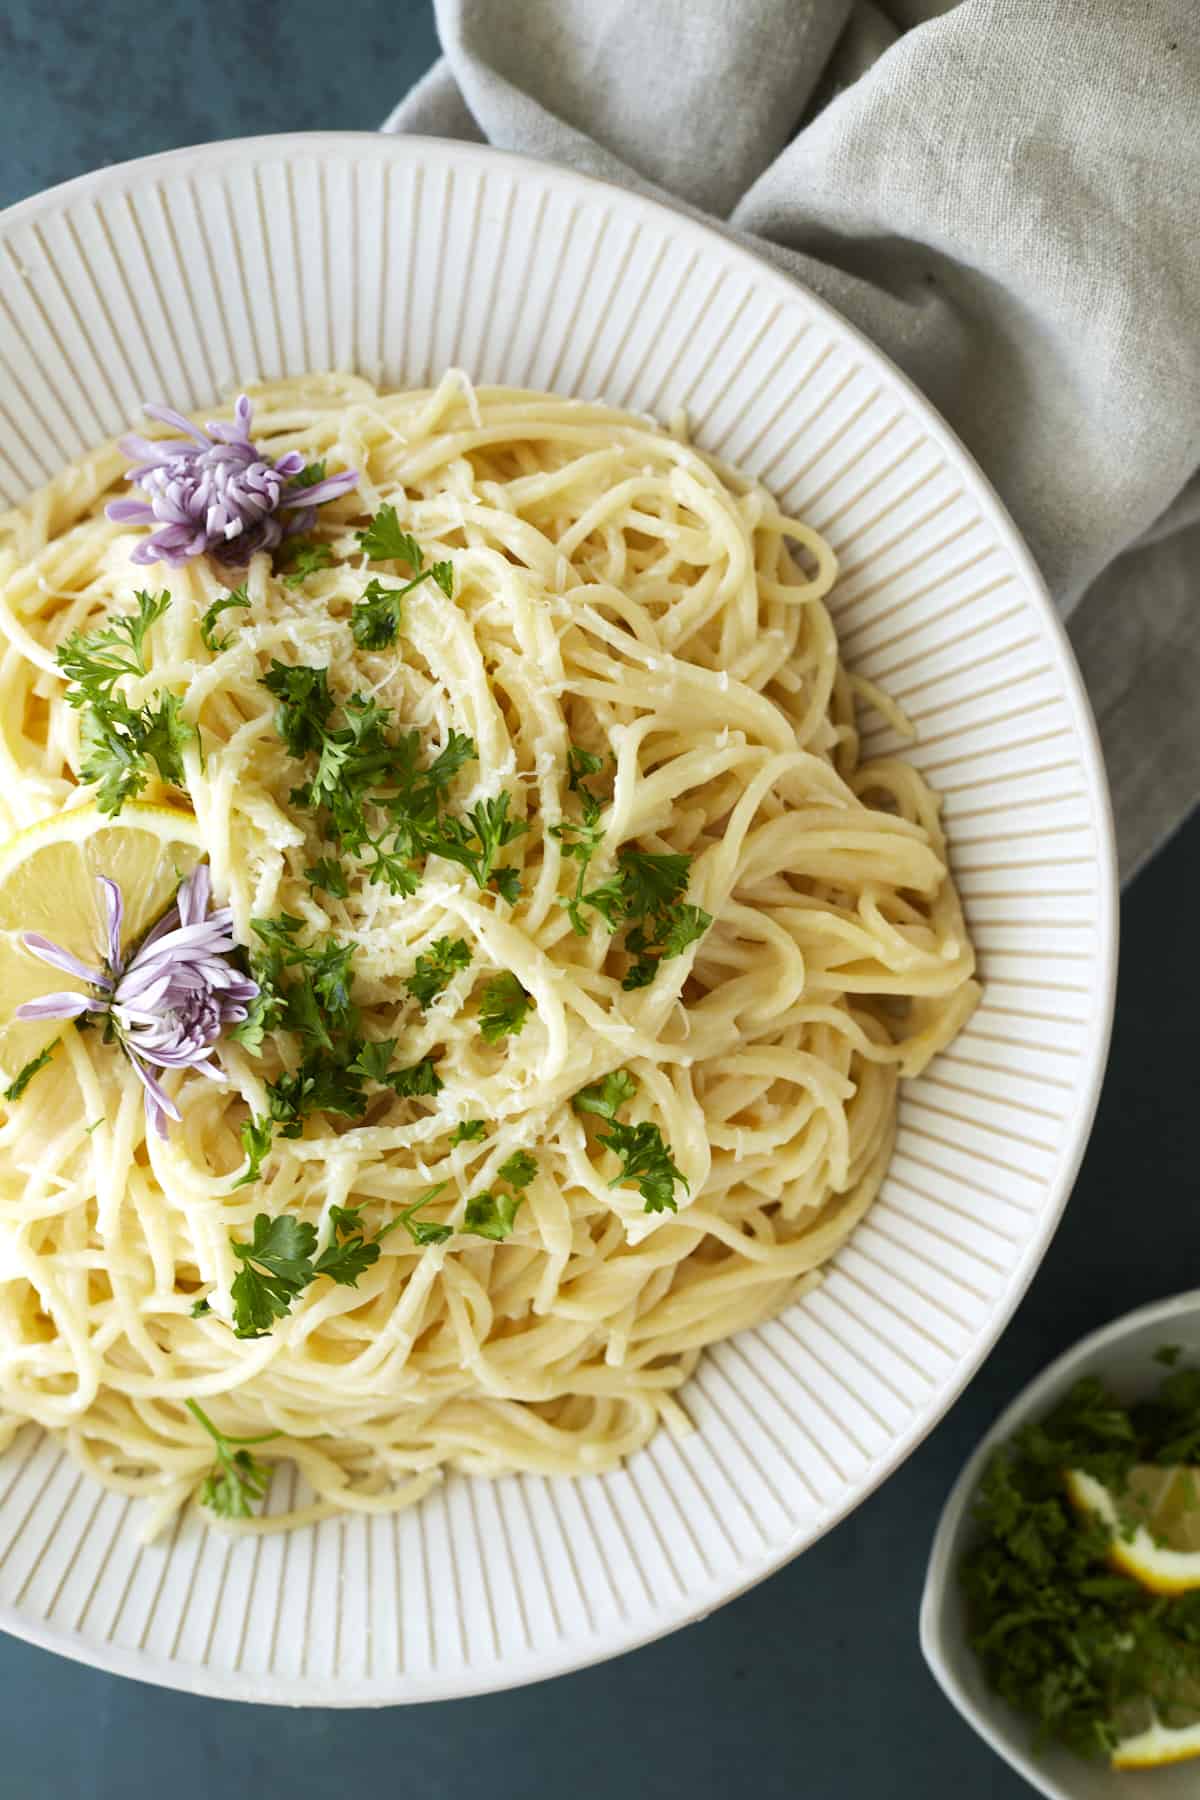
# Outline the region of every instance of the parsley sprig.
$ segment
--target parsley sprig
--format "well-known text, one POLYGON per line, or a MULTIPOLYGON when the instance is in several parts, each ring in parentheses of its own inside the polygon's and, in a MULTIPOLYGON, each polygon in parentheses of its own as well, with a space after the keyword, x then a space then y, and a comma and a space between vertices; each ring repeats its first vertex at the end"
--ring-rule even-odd
POLYGON ((81 736, 85 754, 79 774, 83 782, 96 785, 98 809, 113 816, 145 787, 154 767, 163 781, 181 787, 184 783, 182 753, 194 736, 193 728, 182 719, 182 698, 167 691, 135 708, 117 687, 122 680, 147 676, 146 654, 148 631, 170 606, 171 595, 165 589, 156 596, 140 590, 135 596, 137 613, 116 618, 89 632, 76 630, 58 648, 55 658, 68 683, 65 700, 83 714, 81 736))
POLYGON ((218 638, 215 631, 216 622, 223 612, 233 609, 248 609, 252 604, 244 582, 235 589, 226 592, 211 603, 202 616, 200 623, 201 638, 206 648, 215 655, 223 652, 233 641, 234 633, 228 632, 218 638))
MULTIPOLYGON (((379 1260, 381 1239, 409 1217, 403 1214, 371 1237, 361 1222, 361 1207, 332 1206, 330 1212, 332 1235, 328 1246, 316 1257, 317 1229, 310 1223, 285 1214, 273 1218, 261 1213, 255 1217, 251 1242, 230 1239, 233 1252, 242 1265, 231 1285, 235 1335, 243 1339, 267 1336, 278 1319, 288 1316, 294 1300, 321 1276, 355 1288, 361 1275, 379 1260)), ((431 1190, 417 1205, 426 1204, 439 1190, 431 1190)))
POLYGON ((220 1431, 195 1400, 187 1399, 184 1404, 212 1439, 216 1450, 216 1460, 200 1489, 200 1502, 218 1516, 225 1518, 242 1518, 252 1516, 256 1503, 265 1497, 271 1478, 271 1467, 255 1459, 249 1454, 249 1448, 279 1438, 283 1433, 278 1430, 247 1437, 230 1436, 220 1431))
POLYGON ((515 974, 510 971, 502 971, 486 983, 481 991, 478 1019, 480 1033, 486 1042, 495 1043, 507 1035, 519 1035, 523 1028, 529 1011, 535 1004, 533 998, 524 988, 515 974))
POLYGON ((507 1184, 511 1192, 495 1189, 485 1190, 467 1200, 464 1216, 463 1232, 499 1242, 510 1236, 527 1189, 538 1172, 537 1159, 528 1151, 518 1150, 505 1160, 497 1171, 497 1180, 507 1184))
POLYGON ((609 1183, 610 1187, 635 1184, 643 1198, 645 1212, 678 1211, 673 1189, 678 1182, 690 1193, 689 1182, 674 1163, 670 1146, 665 1143, 659 1125, 645 1121, 630 1125, 617 1118, 618 1111, 638 1092, 638 1080, 629 1070, 619 1069, 577 1092, 571 1102, 576 1113, 597 1115, 608 1123, 608 1130, 597 1134, 597 1142, 614 1152, 622 1164, 620 1172, 609 1183))
POLYGON ((470 947, 463 938, 442 937, 432 943, 428 952, 417 956, 413 974, 405 981, 406 988, 423 1010, 427 1009, 449 984, 456 972, 469 966, 471 959, 470 947))
POLYGON ((606 760, 571 744, 568 751, 568 789, 579 796, 580 816, 550 828, 562 845, 563 855, 577 863, 574 892, 560 899, 577 934, 586 935, 588 923, 583 910, 590 907, 613 932, 626 927, 624 946, 632 958, 621 985, 630 992, 653 982, 660 963, 681 954, 710 928, 712 917, 701 908, 684 900, 692 859, 683 854, 646 852, 625 846, 618 851, 616 872, 589 890, 587 876, 604 836, 603 803, 583 777, 602 773, 606 760))
POLYGON ((453 597, 454 567, 448 560, 425 566, 422 551, 414 538, 401 528, 395 506, 386 503, 374 516, 367 529, 357 534, 360 545, 370 561, 403 561, 412 571, 412 578, 400 587, 387 587, 377 578, 371 579, 351 614, 352 635, 361 649, 379 650, 394 642, 399 629, 404 598, 425 581, 432 579, 449 599, 453 597))

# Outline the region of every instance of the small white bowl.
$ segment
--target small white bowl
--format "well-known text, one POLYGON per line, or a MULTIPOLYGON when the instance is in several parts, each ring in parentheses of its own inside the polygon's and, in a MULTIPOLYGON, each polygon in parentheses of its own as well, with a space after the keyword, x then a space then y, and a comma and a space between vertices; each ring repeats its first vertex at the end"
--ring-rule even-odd
POLYGON ((1047 1800, 1195 1800, 1200 1791, 1200 1763, 1193 1761, 1151 1772, 1116 1771, 1085 1761, 1058 1747, 1034 1748, 1035 1726, 991 1692, 967 1639, 965 1605, 957 1577, 961 1561, 977 1532, 972 1517, 972 1503, 992 1452, 1026 1423, 1048 1412, 1079 1377, 1101 1375, 1123 1399, 1150 1391, 1165 1374, 1153 1355, 1166 1344, 1179 1344, 1187 1355, 1200 1354, 1200 1290, 1194 1290, 1129 1313, 1077 1343, 1027 1386, 998 1418, 963 1469, 946 1502, 931 1549, 920 1613, 920 1645, 937 1682, 968 1723, 1047 1800))

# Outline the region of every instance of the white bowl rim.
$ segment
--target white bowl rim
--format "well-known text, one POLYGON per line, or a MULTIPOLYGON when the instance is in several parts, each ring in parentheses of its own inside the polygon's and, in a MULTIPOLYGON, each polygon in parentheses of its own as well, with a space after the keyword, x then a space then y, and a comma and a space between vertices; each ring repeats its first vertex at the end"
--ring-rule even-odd
MULTIPOLYGON (((1018 1392, 983 1435, 957 1477, 945 1501, 931 1545, 919 1612, 919 1641, 924 1658, 941 1689, 967 1723, 1013 1768, 1044 1793, 1059 1792, 1044 1788, 1046 1774, 1021 1746, 997 1726, 964 1690, 942 1650, 942 1622, 954 1572, 950 1564, 958 1533, 986 1466, 995 1449, 1043 1406, 1049 1405, 1073 1369, 1096 1352, 1109 1348, 1143 1326, 1168 1324, 1184 1315, 1200 1312, 1200 1289, 1193 1289, 1139 1307, 1101 1326, 1066 1349, 1018 1392)), ((998 1716, 1003 1717, 1002 1702, 997 1701, 998 1716)))
MULTIPOLYGON (((1119 887, 1111 800, 1095 718, 1068 636, 1041 574, 1004 504, 967 448, 915 384, 864 333, 798 279, 782 271, 718 222, 704 222, 683 207, 562 166, 486 145, 417 134, 320 130, 225 139, 163 151, 85 172, 0 210, 0 235, 75 198, 121 190, 144 175, 223 164, 266 154, 288 157, 370 146, 374 154, 506 167, 517 177, 530 170, 566 191, 620 196, 622 207, 648 221, 669 219, 672 229, 700 250, 714 245, 787 302, 797 295, 835 333, 848 337, 921 419, 923 427, 953 462, 1014 565, 1057 653, 1057 671, 1075 728, 1096 841, 1097 890, 1095 1011, 1068 1147, 1046 1197, 1039 1224, 989 1322, 948 1381, 841 1502, 764 1553, 740 1578, 721 1584, 720 1593, 663 1607, 651 1628, 631 1630, 620 1642, 539 1654, 536 1666, 488 1676, 465 1671, 452 1685, 411 1683, 409 1692, 383 1697, 338 1689, 319 1699, 325 1707, 413 1703, 502 1691, 592 1666, 653 1642, 738 1598, 825 1536, 893 1475, 956 1401, 998 1341, 1040 1265, 1070 1196, 1088 1142, 1105 1072, 1115 1002, 1119 921, 1119 887)), ((291 1705, 318 1703, 281 1692, 277 1680, 231 1679, 203 1668, 156 1661, 110 1644, 97 1651, 73 1632, 41 1624, 7 1603, 0 1606, 0 1630, 71 1659, 174 1689, 215 1697, 291 1705)))

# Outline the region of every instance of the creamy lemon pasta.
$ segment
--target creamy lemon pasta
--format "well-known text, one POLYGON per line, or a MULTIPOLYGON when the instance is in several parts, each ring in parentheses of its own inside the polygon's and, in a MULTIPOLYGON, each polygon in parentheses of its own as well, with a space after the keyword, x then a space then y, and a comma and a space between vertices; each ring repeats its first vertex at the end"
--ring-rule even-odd
POLYGON ((473 387, 452 371, 434 391, 383 393, 350 376, 316 376, 257 387, 229 425, 97 450, 0 523, 0 807, 9 836, 0 861, 0 1400, 5 1427, 46 1426, 100 1482, 146 1499, 151 1530, 193 1496, 241 1531, 410 1505, 447 1471, 571 1474, 612 1468, 663 1425, 687 1429, 685 1380, 705 1346, 776 1312, 813 1281, 875 1197, 893 1144, 898 1087, 955 1034, 976 1002, 973 961, 931 790, 905 760, 860 761, 857 708, 889 702, 843 668, 826 600, 837 573, 830 547, 762 490, 646 418, 545 394, 473 387), (281 1457, 305 1478, 296 1504, 258 1509, 281 1457))

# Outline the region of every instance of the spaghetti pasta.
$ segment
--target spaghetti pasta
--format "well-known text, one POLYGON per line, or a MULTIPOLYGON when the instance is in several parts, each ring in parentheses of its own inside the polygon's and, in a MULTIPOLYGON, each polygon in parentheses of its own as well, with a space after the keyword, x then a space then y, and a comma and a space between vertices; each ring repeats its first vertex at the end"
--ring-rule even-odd
MULTIPOLYGON (((355 999, 369 1036, 436 1063, 441 1090, 418 1097, 381 1089, 360 1119, 313 1111, 296 1137, 276 1136, 258 1180, 243 1185, 242 1123, 266 1116, 287 1049, 222 1043, 223 1082, 169 1081, 181 1119, 165 1139, 146 1132, 137 1080, 99 1033, 67 1030, 53 1085, 37 1079, 0 1114, 0 1410, 10 1432, 27 1419, 48 1428, 101 1483, 150 1500, 153 1527, 196 1491, 213 1444, 183 1403, 198 1400, 231 1436, 279 1432, 261 1455, 295 1462, 307 1491, 234 1528, 255 1531, 411 1504, 447 1469, 571 1474, 613 1468, 662 1424, 686 1428, 678 1394, 705 1345, 773 1314, 812 1281, 875 1197, 893 1144, 898 1080, 921 1070, 974 1007, 973 955, 948 867, 935 796, 909 763, 860 760, 856 705, 888 702, 843 669, 825 600, 837 573, 831 549, 764 492, 645 418, 549 395, 472 387, 453 371, 431 392, 384 393, 346 375, 285 380, 252 390, 261 444, 360 471, 358 489, 321 508, 322 559, 289 584, 277 558, 255 555, 226 637, 206 645, 199 624, 233 579, 210 558, 152 572, 171 602, 151 634, 145 689, 175 692, 194 735, 181 757, 187 798, 239 943, 254 942, 251 920, 289 915, 309 939, 353 944, 355 999), (476 753, 456 779, 463 808, 507 793, 522 831, 503 851, 521 889, 512 902, 436 855, 413 893, 394 893, 353 862, 340 897, 305 877, 329 845, 295 793, 299 777, 263 679, 273 662, 326 668, 332 693, 366 695, 434 747, 467 733, 476 753), (379 1230, 444 1182, 434 1210, 455 1232, 438 1244, 392 1229, 356 1285, 314 1282, 267 1335, 241 1339, 230 1328, 236 1251, 258 1213, 309 1220, 326 1246, 336 1208, 355 1208, 379 1230), (687 859, 687 902, 711 922, 639 986, 624 986, 631 948, 596 905, 572 917, 571 830, 581 789, 571 746, 585 753, 604 807, 588 879, 602 883, 628 851, 687 859), (386 503, 429 557, 453 566, 453 594, 429 580, 405 595, 395 642, 364 648, 348 625, 371 574, 357 532, 386 503), (573 1097, 619 1069, 633 1077, 624 1118, 656 1127, 681 1175, 673 1210, 648 1212, 573 1097), (464 1233, 465 1207, 519 1150, 537 1163, 502 1242, 464 1233), (520 1028, 491 1040, 480 1029, 481 992, 496 976, 515 977, 528 1008, 520 1028), (424 1008, 408 990, 419 959, 448 937, 470 952, 424 1008)), ((128 610, 147 576, 129 560, 142 534, 103 515, 126 465, 106 445, 0 523, 0 810, 12 830, 81 801, 79 714, 67 705, 55 651, 69 633, 128 610)))

